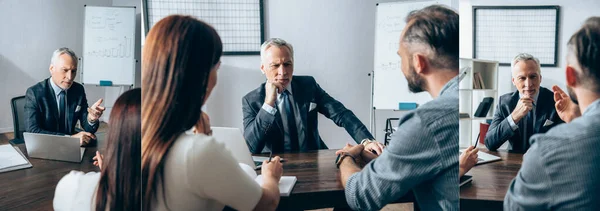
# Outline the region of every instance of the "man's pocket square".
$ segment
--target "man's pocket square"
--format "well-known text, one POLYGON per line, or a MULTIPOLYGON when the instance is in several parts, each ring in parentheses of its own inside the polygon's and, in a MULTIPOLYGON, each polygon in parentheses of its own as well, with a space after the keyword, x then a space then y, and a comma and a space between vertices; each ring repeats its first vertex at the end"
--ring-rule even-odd
POLYGON ((317 107, 317 104, 312 102, 311 101, 309 108, 309 112, 313 110, 317 107))
POLYGON ((78 105, 75 110, 75 112, 79 112, 81 108, 82 107, 78 105))
POLYGON ((546 120, 543 126, 544 127, 552 125, 554 122, 550 120, 546 120))

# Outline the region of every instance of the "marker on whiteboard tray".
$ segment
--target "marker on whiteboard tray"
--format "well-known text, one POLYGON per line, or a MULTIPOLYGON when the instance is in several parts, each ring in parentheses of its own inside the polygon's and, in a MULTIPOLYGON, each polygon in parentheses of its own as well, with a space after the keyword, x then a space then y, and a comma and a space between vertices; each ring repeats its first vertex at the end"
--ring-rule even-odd
POLYGON ((112 81, 104 80, 100 80, 100 81, 99 85, 102 86, 112 86, 113 82, 112 84, 112 81))

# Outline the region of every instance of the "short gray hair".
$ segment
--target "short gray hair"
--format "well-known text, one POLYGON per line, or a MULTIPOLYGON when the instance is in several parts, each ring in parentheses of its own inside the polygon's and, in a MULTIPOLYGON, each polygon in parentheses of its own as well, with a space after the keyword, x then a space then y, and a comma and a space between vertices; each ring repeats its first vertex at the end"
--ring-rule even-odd
POLYGON ((265 52, 268 48, 272 46, 281 47, 287 47, 291 55, 291 58, 293 62, 294 55, 293 48, 291 44, 280 38, 271 38, 267 40, 261 45, 261 49, 260 53, 261 57, 261 62, 262 62, 265 52))
POLYGON ((70 56, 77 65, 78 61, 78 58, 76 54, 70 49, 66 47, 62 47, 54 51, 51 60, 51 64, 53 64, 54 65, 58 60, 61 55, 66 54, 70 56))
POLYGON ((520 61, 526 61, 530 60, 534 61, 537 65, 538 69, 538 73, 541 73, 541 67, 539 59, 530 54, 526 53, 519 53, 519 54, 515 56, 511 63, 511 72, 514 73, 514 68, 516 64, 520 61))

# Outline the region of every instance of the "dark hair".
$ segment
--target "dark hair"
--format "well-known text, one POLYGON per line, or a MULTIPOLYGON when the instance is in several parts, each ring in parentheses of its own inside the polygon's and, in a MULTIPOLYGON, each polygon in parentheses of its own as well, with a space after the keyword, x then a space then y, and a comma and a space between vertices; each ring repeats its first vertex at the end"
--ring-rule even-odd
POLYGON ((96 195, 96 199, 95 210, 141 210, 141 189, 140 185, 141 175, 140 165, 141 149, 141 92, 139 88, 136 88, 123 93, 116 101, 110 113, 110 123, 108 126, 106 152, 96 195))
POLYGON ((210 71, 220 60, 222 53, 222 42, 214 28, 209 25, 190 16, 173 15, 160 20, 148 33, 143 51, 142 70, 142 98, 143 102, 142 115, 142 129, 143 133, 142 142, 142 184, 144 189, 143 200, 143 210, 150 210, 151 202, 156 199, 157 184, 162 180, 164 160, 169 150, 179 135, 196 124, 200 120, 201 108, 205 98, 210 71))
POLYGON ((580 74, 578 78, 588 89, 597 93, 600 93, 600 17, 589 17, 580 29, 572 35, 568 43, 569 48, 575 56, 582 70, 582 74, 580 74))
POLYGON ((413 11, 406 17, 406 23, 404 34, 402 40, 407 43, 418 43, 425 44, 431 48, 434 53, 429 60, 430 64, 434 67, 458 70, 459 66, 459 17, 456 12, 444 6, 438 5, 433 5, 422 9, 413 11))

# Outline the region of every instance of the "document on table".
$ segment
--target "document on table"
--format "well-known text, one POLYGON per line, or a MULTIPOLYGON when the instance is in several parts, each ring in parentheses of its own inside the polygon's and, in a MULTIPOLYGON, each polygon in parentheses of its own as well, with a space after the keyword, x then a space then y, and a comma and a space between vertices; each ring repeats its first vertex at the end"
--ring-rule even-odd
POLYGON ((32 167, 30 163, 17 147, 13 147, 12 145, 8 144, 6 145, 0 145, 0 172, 5 172, 15 170, 32 167))

